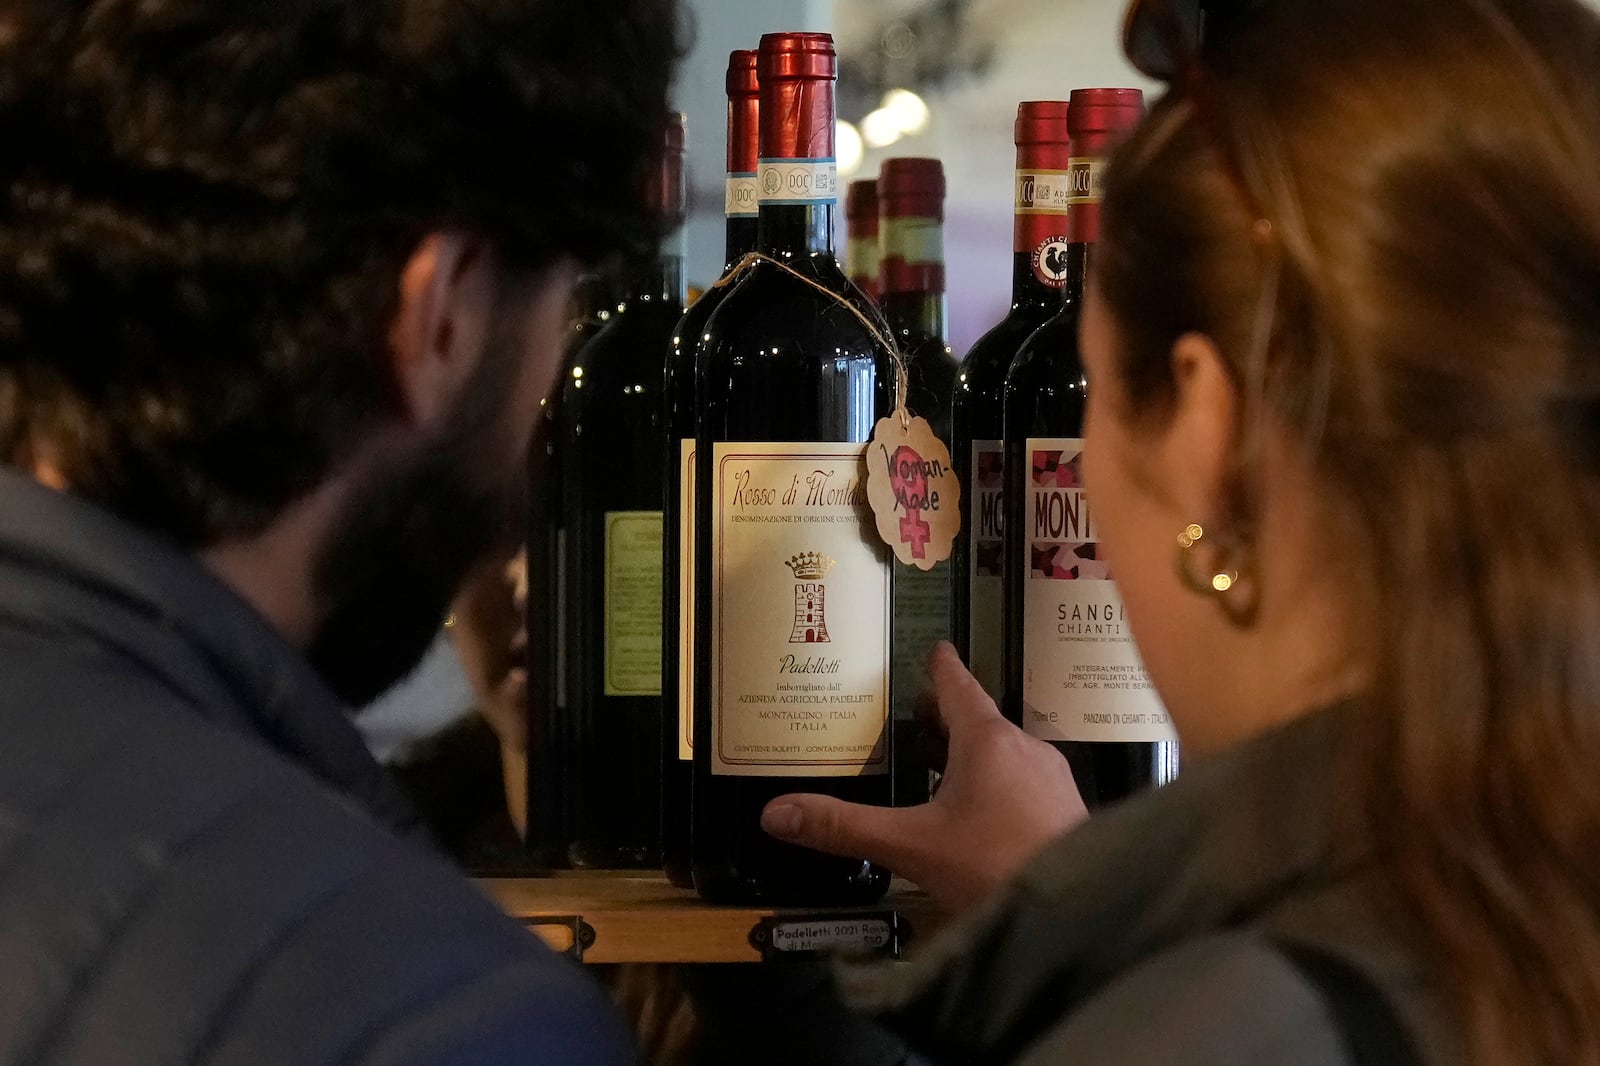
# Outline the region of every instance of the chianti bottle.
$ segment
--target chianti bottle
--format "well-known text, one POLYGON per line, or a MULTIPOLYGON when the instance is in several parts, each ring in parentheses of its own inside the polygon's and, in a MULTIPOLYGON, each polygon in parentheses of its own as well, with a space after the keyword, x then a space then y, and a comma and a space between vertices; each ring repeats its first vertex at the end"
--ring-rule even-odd
POLYGON ((962 479, 961 526, 953 551, 952 634, 957 650, 987 692, 998 701, 1002 695, 1002 592, 1004 508, 1003 395, 1007 371, 1024 340, 1060 309, 1067 247, 1068 101, 1032 101, 1019 104, 1015 125, 1016 153, 1012 301, 1008 315, 976 342, 958 369, 952 400, 951 456, 962 479))
POLYGON ((566 384, 563 480, 573 638, 567 651, 568 697, 575 729, 572 864, 590 868, 649 868, 660 864, 660 746, 662 707, 662 470, 665 466, 661 367, 683 303, 681 228, 684 210, 683 119, 676 114, 666 123, 666 142, 655 190, 662 216, 673 231, 657 256, 628 268, 627 293, 612 321, 582 348, 566 384))
POLYGON ((846 245, 846 273, 850 280, 866 296, 875 301, 880 299, 881 250, 880 241, 880 206, 878 196, 878 183, 876 179, 859 179, 848 184, 846 195, 847 240, 846 245))
POLYGON ((1177 747, 1172 727, 1143 669, 1124 618, 1122 604, 1100 551, 1091 502, 1083 494, 1080 467, 1086 383, 1077 338, 1085 283, 1099 227, 1099 208, 1105 161, 1113 146, 1142 116, 1142 93, 1132 89, 1083 89, 1072 93, 1069 239, 1061 310, 1027 340, 1012 363, 1005 385, 1006 500, 1005 651, 1005 710, 1030 734, 1055 744, 1067 757, 1082 795, 1090 806, 1106 805, 1142 788, 1169 780, 1177 770, 1177 747))
POLYGON ((878 538, 866 498, 865 446, 877 421, 893 409, 892 356, 862 320, 858 294, 832 255, 836 190, 834 152, 836 55, 829 34, 782 33, 763 36, 759 52, 760 107, 759 248, 767 258, 750 270, 712 315, 698 359, 696 647, 693 874, 696 890, 716 901, 858 904, 878 898, 888 885, 888 872, 865 861, 829 857, 772 839, 758 825, 767 801, 794 791, 825 792, 848 800, 881 805, 892 803, 890 707, 891 554, 878 538))
MULTIPOLYGON (((950 441, 950 399, 957 369, 945 336, 945 288, 943 238, 945 176, 937 159, 899 158, 884 162, 877 185, 881 255, 880 303, 906 367, 909 411, 926 419, 941 441, 950 441)), ((914 714, 915 703, 927 687, 925 664, 934 644, 949 637, 952 569, 947 559, 927 572, 912 566, 896 565, 892 678, 896 801, 904 806, 928 799, 928 758, 914 714)))
MULTIPOLYGON (((672 338, 666 370, 665 389, 668 454, 664 492, 664 537, 663 692, 667 713, 663 715, 662 758, 662 866, 673 885, 693 887, 690 855, 694 654, 695 627, 693 609, 695 524, 694 495, 696 354, 707 323, 729 288, 710 288, 684 313, 672 338)), ((726 75, 727 111, 726 244, 725 273, 756 248, 759 96, 755 50, 732 51, 726 75)))
POLYGON ((575 286, 560 374, 551 395, 541 401, 530 454, 526 553, 528 581, 526 608, 528 708, 526 851, 537 866, 554 869, 569 866, 570 825, 568 768, 571 760, 571 721, 567 710, 565 662, 568 636, 565 579, 566 546, 562 512, 563 383, 570 377, 579 350, 610 318, 619 301, 610 277, 599 273, 582 275, 575 286))

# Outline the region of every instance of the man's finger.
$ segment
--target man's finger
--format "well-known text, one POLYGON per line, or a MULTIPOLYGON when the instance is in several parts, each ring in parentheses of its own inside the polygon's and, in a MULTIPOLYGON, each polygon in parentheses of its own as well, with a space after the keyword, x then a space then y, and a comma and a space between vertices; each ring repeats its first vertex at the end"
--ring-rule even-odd
POLYGON ((913 865, 918 840, 930 840, 929 819, 937 815, 927 805, 897 809, 851 803, 822 795, 794 794, 777 798, 768 804, 761 816, 762 829, 781 840, 837 856, 865 859, 905 873, 913 865))
POLYGON ((996 704, 962 662, 952 644, 942 641, 935 646, 928 660, 928 672, 937 700, 940 718, 946 733, 951 736, 965 729, 1000 717, 996 704))

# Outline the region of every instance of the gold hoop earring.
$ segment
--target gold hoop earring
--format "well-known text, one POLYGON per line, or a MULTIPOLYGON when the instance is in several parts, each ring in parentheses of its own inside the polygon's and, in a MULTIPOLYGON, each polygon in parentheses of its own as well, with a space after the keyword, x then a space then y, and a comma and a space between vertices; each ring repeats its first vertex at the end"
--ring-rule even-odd
POLYGON ((1197 570, 1199 553, 1195 550, 1208 536, 1200 524, 1190 524, 1178 535, 1177 571, 1181 581, 1191 592, 1214 600, 1230 622, 1237 627, 1244 628, 1253 623, 1259 604, 1258 588, 1254 573, 1254 562, 1247 544, 1242 539, 1225 544, 1223 538, 1213 536, 1209 542, 1216 550, 1217 556, 1213 564, 1197 570))

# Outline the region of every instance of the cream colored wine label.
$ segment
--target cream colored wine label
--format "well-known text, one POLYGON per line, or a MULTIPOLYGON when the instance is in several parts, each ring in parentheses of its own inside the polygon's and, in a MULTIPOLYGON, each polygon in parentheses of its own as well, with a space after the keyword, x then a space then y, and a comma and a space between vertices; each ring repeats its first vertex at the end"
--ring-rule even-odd
POLYGON ((610 696, 659 696, 661 692, 662 547, 663 543, 661 511, 608 512, 605 517, 604 662, 604 694, 610 696))
POLYGON ((882 259, 897 259, 913 264, 944 263, 943 221, 933 218, 902 217, 883 219, 881 223, 880 242, 882 259))
POLYGON ((847 273, 852 278, 869 278, 875 284, 881 273, 882 259, 880 242, 868 238, 862 239, 851 239, 847 245, 846 254, 847 273))
POLYGON ((716 443, 712 457, 712 513, 710 633, 712 771, 718 775, 816 777, 860 776, 888 773, 888 744, 892 558, 875 532, 867 500, 864 446, 860 443, 716 443))
POLYGON ((1066 215, 1070 209, 1071 199, 1070 172, 1058 170, 1020 170, 1015 172, 1015 196, 1014 211, 1018 214, 1066 215))
POLYGON ((1169 719, 1146 675, 1126 621, 1124 608, 1102 556, 1090 503, 1081 486, 1081 440, 1066 438, 1029 438, 1026 444, 1027 471, 1025 513, 1029 568, 1024 585, 1024 728, 1032 735, 1050 741, 1146 742, 1176 740, 1169 719))
POLYGON ((833 158, 812 159, 762 159, 758 171, 758 189, 760 204, 803 205, 834 202, 837 198, 837 165, 833 158))
POLYGON ((695 438, 685 438, 680 441, 679 555, 678 718, 678 758, 685 761, 692 759, 693 732, 694 656, 695 528, 695 438))
POLYGON ((735 218, 753 218, 758 216, 759 194, 757 173, 734 173, 730 172, 725 179, 725 216, 735 218))
POLYGON ((1107 159, 1100 157, 1072 157, 1069 161, 1069 205, 1100 204, 1104 196, 1104 185, 1107 159))
POLYGON ((1004 527, 1003 484, 1003 443, 998 440, 977 440, 972 443, 970 480, 972 525, 969 538, 968 613, 970 670, 988 693, 998 701, 1001 694, 1004 527))

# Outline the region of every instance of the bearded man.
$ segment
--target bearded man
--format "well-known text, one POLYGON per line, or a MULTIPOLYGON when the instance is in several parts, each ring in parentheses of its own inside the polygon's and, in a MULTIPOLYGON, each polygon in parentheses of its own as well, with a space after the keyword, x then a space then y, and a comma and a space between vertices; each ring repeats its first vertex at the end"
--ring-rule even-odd
POLYGON ((121 1063, 614 1063, 632 1059, 624 1029, 588 978, 496 912, 428 846, 415 814, 361 743, 346 713, 407 672, 436 634, 459 583, 515 513, 536 406, 553 381, 572 281, 584 266, 651 240, 657 228, 643 193, 658 145, 678 26, 671 0, 2 0, 0 7, 0 632, 0 1062, 102 1065, 121 1063))

